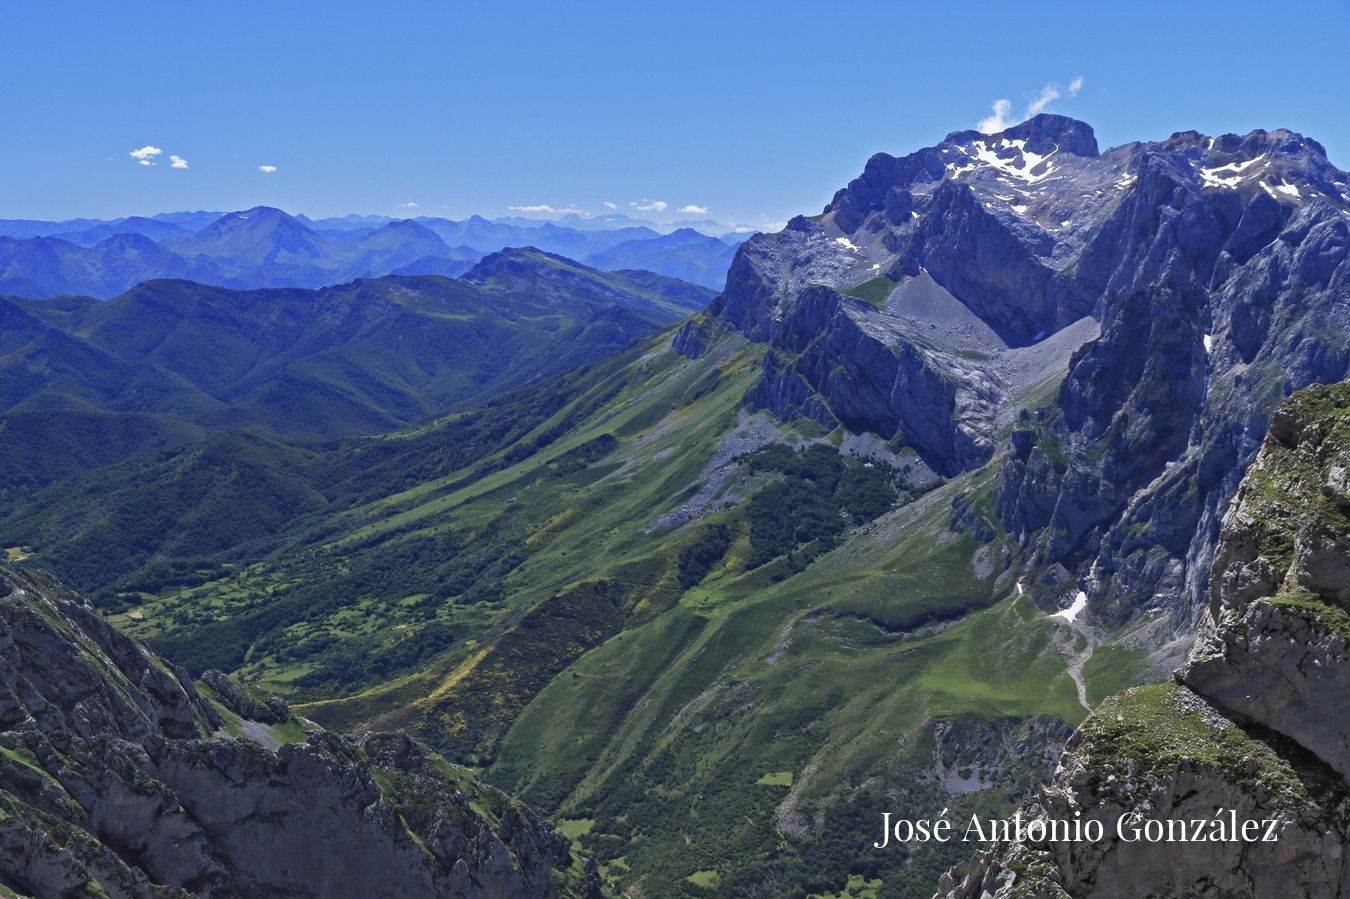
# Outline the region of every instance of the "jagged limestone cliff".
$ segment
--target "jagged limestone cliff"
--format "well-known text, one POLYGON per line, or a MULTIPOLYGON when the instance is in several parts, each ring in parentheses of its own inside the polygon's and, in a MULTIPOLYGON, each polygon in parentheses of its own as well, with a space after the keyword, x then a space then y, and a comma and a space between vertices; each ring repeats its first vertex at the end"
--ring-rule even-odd
POLYGON ((1282 406, 1224 521, 1212 571, 1210 615, 1176 683, 1138 688, 1104 702, 1070 740, 1052 785, 1020 810, 1025 818, 1102 820, 1106 837, 1100 841, 1002 844, 943 876, 938 897, 1187 897, 1336 897, 1350 892, 1350 752, 1350 718, 1346 708, 1350 669, 1350 403, 1350 383, 1306 388, 1282 406), (1221 817, 1232 811, 1241 820, 1278 820, 1276 841, 1143 842, 1121 839, 1115 822, 1134 813, 1164 822, 1221 817))
MULTIPOLYGON (((1151 631, 1147 643, 1165 660, 1178 661, 1198 622, 1220 519, 1281 398, 1300 387, 1350 377, 1350 319, 1344 299, 1350 277, 1350 199, 1346 178, 1316 141, 1282 129, 1211 137, 1192 132, 1100 150, 1090 126, 1045 113, 995 135, 964 131, 901 158, 878 153, 817 217, 795 217, 781 233, 756 236, 741 246, 712 314, 768 349, 760 380, 747 401, 786 420, 808 419, 913 447, 932 469, 947 477, 977 468, 1002 453, 996 504, 1002 525, 1019 540, 1033 596, 1066 599, 1082 588, 1095 623, 1151 631), (1068 571, 1063 592, 1042 575, 1068 571)), ((695 333, 684 332, 680 352, 696 353, 695 333)))
POLYGON ((530 810, 485 786, 404 736, 339 737, 293 716, 281 702, 248 695, 221 675, 208 675, 200 687, 109 625, 71 594, 40 574, 0 569, 0 888, 35 897, 377 897, 381 896, 546 897, 569 893, 556 881, 586 879, 573 864, 568 843, 530 810))

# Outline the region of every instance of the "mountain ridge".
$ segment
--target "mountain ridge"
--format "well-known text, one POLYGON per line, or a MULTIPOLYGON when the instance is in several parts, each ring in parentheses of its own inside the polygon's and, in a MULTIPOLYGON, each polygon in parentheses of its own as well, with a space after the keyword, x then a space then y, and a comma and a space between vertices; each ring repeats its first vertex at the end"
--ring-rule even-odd
POLYGON ((56 223, 15 220, 0 223, 0 293, 36 298, 85 293, 105 300, 146 280, 180 278, 236 289, 288 287, 319 288, 361 278, 397 274, 462 274, 468 263, 508 247, 532 245, 605 268, 647 268, 716 288, 721 286, 721 272, 715 270, 730 259, 729 245, 713 237, 694 245, 681 240, 681 258, 666 266, 667 237, 641 224, 581 229, 548 222, 491 221, 475 215, 462 222, 428 217, 407 218, 359 217, 330 221, 290 215, 274 207, 260 206, 226 214, 190 213, 119 219, 109 222, 84 220, 56 223), (607 266, 605 252, 624 243, 626 259, 607 266))
MULTIPOLYGON (((790 420, 804 417, 926 445, 926 461, 950 474, 992 459, 1022 381, 1010 363, 1081 320, 1097 321, 1102 334, 1081 333, 1068 359, 1070 386, 1062 387, 1047 418, 1018 423, 1002 482, 1000 514, 1033 550, 1037 566, 1069 565, 1123 619, 1149 588, 1114 586, 1109 572, 1128 564, 1139 583, 1162 589, 1181 622, 1192 622, 1203 577, 1160 576, 1161 558, 1123 562, 1095 549, 1096 527, 1108 528, 1128 497, 1152 483, 1168 460, 1183 458, 1191 478, 1203 470, 1205 504, 1159 541, 1171 546, 1204 518, 1198 542, 1170 553, 1193 572, 1202 569, 1222 510, 1279 397, 1268 390, 1251 396, 1233 387, 1256 372, 1279 373, 1284 391, 1345 377, 1350 366, 1346 313, 1334 300, 1346 283, 1350 192, 1319 144, 1286 130, 1209 138, 1187 131, 1153 144, 1130 144, 1099 152, 1088 125, 1045 114, 1001 133, 955 132, 944 143, 901 157, 873 155, 861 176, 837 193, 817 222, 798 216, 781 234, 752 237, 738 253, 713 313, 772 350, 754 401, 790 420), (948 329, 967 311, 996 334, 934 352, 929 328, 948 329), (1144 401, 1154 410, 1152 435, 1111 448, 1125 419, 1144 401), (1154 365, 1174 369, 1143 389, 1131 383, 1154 365), (1236 466, 1222 485, 1208 484, 1221 458, 1236 466), (1073 444, 1067 473, 1047 447, 1073 444), (1102 466, 1118 465, 1113 483, 1094 487, 1102 466), (1272 314, 1284 315, 1275 337, 1261 330, 1272 314), (1206 429, 1196 450, 1187 436, 1198 421, 1206 429), (871 361, 865 370, 855 364, 864 346, 871 361)), ((1141 542, 1116 532, 1104 538, 1126 552, 1141 542)))
POLYGON ((387 277, 314 290, 280 289, 241 292, 183 281, 147 281, 114 299, 0 300, 0 371, 0 416, 12 425, 0 440, 17 481, 60 462, 28 437, 51 430, 41 416, 60 413, 69 428, 98 430, 106 449, 127 442, 149 446, 167 435, 249 429, 301 439, 322 440, 394 429, 433 419, 621 348, 702 307, 712 295, 708 290, 648 273, 605 273, 554 257, 512 253, 523 270, 537 269, 552 287, 547 301, 526 283, 477 284, 438 277, 387 277), (116 415, 140 422, 134 434, 117 424, 116 415))

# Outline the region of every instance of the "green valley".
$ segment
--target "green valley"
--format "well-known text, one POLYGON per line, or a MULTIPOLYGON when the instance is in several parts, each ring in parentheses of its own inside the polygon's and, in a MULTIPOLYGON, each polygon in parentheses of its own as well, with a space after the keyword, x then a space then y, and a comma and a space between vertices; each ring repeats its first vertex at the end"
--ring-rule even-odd
MULTIPOLYGON (((297 704, 297 712, 336 730, 407 730, 553 817, 591 822, 577 838, 619 890, 641 884, 645 895, 697 895, 711 880, 734 893, 773 884, 829 895, 859 876, 885 884, 883 895, 925 895, 953 852, 878 853, 870 849, 881 808, 1002 810, 1042 778, 1069 727, 1084 715, 1067 668, 1084 639, 1015 591, 1009 569, 1018 548, 1002 533, 989 501, 998 463, 944 482, 912 450, 809 425, 789 425, 743 407, 743 398, 759 372, 762 348, 715 326, 712 343, 696 360, 672 350, 671 333, 477 412, 372 439, 268 455, 278 483, 319 497, 263 535, 193 559, 149 565, 98 594, 117 624, 196 672, 214 666, 297 704)), ((134 480, 171 485, 183 479, 158 468, 134 480)), ((240 510, 257 508, 256 496, 225 494, 240 510)), ((1087 685, 1098 696, 1117 688, 1114 681, 1087 685)))

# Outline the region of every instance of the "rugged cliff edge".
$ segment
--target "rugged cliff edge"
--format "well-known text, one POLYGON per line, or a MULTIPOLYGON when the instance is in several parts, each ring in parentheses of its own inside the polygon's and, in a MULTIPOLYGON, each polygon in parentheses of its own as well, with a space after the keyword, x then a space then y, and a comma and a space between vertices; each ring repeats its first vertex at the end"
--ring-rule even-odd
MULTIPOLYGON (((1282 129, 1211 137, 1192 132, 1100 150, 1087 124, 1045 113, 995 135, 964 131, 901 158, 878 153, 817 217, 796 217, 781 233, 757 235, 741 246, 711 316, 769 348, 761 377, 747 401, 786 420, 806 419, 912 447, 944 477, 972 470, 1001 454, 996 504, 1002 524, 1020 542, 1028 588, 1039 603, 1064 601, 1082 589, 1096 623, 1152 630, 1148 647, 1174 663, 1193 634, 1202 608, 1219 522, 1281 399, 1300 388, 1350 377, 1350 314, 1344 301, 1350 279, 1350 176, 1334 167, 1317 141, 1282 129), (1073 574, 1054 583, 1043 578, 1050 571, 1073 574)), ((688 331, 677 347, 695 356, 700 345, 688 331)))
POLYGON ((568 842, 535 814, 401 735, 340 737, 293 716, 282 703, 248 695, 221 675, 207 675, 200 688, 136 642, 118 633, 73 595, 41 575, 0 568, 0 887, 34 897, 337 897, 341 896, 548 897, 572 892, 561 881, 578 883, 586 877, 573 863, 568 842))
POLYGON ((1350 652, 1350 383, 1307 388, 1284 403, 1224 520, 1212 570, 1210 613, 1177 683, 1137 688, 1104 702, 1069 741, 1052 785, 1020 809, 1026 819, 1095 820, 1104 822, 1105 840, 1001 844, 943 876, 938 895, 944 899, 983 897, 1336 897, 1350 892, 1350 751, 1350 716, 1347 712, 1350 652), (1134 842, 1118 838, 1115 822, 1133 813, 1163 821, 1215 818, 1221 809, 1239 819, 1279 820, 1277 841, 1134 842))

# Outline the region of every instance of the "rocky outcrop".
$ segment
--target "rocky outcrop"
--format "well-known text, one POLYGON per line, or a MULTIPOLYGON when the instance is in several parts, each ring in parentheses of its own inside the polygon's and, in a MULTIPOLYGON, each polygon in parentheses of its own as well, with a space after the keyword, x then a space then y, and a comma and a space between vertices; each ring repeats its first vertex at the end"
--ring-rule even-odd
POLYGON ((207 676, 202 688, 112 627, 74 596, 40 574, 0 569, 0 885, 32 897, 205 897, 555 896, 572 862, 568 843, 528 809, 483 786, 405 736, 339 737, 293 717, 283 704, 250 695, 219 675, 207 676))
POLYGON ((1306 388, 1282 406, 1226 517, 1214 561, 1209 615, 1177 683, 1138 688, 1104 702, 1070 739, 1052 785, 1018 811, 1025 821, 1100 821, 1105 837, 1095 840, 1024 839, 997 845, 943 877, 938 894, 943 899, 1034 897, 1271 897, 1340 897, 1350 892, 1350 714, 1346 699, 1350 678, 1350 502, 1346 473, 1350 468, 1350 383, 1306 388), (1261 821, 1260 839, 1195 839, 1158 841, 1129 839, 1147 827, 1172 836, 1179 822, 1210 821, 1261 821))
POLYGON ((783 419, 810 418, 830 429, 841 423, 855 434, 869 431, 912 447, 938 472, 951 475, 975 466, 991 457, 995 446, 990 434, 997 397, 993 377, 977 363, 937 351, 870 317, 864 303, 824 287, 811 287, 773 328, 775 349, 767 358, 761 379, 746 398, 751 408, 766 408, 783 419))
POLYGON ((1006 446, 996 498, 1003 526, 1020 540, 1029 584, 1049 569, 1068 571, 1089 596, 1090 615, 1103 623, 1150 625, 1159 645, 1193 633, 1200 614, 1220 519, 1280 400, 1297 389, 1350 377, 1350 177, 1334 167, 1318 142, 1284 130, 1212 137, 1189 132, 1100 151, 1087 124, 1044 114, 994 135, 963 131, 905 157, 877 154, 816 218, 796 217, 778 234, 757 235, 741 245, 713 313, 771 351, 750 403, 787 419, 806 418, 914 447, 932 469, 951 475, 983 465, 1006 446), (1042 410, 1007 445, 1004 428, 1025 408, 1042 410), (1056 340, 1079 334, 1071 359, 1056 340), (965 317, 931 300, 940 291, 965 317), (1100 324, 1100 335, 1077 328, 1091 318, 1100 324), (973 321, 980 338, 960 334, 973 321))
POLYGON ((1234 508, 1226 518, 1216 558, 1210 613, 1180 679, 1184 684, 1237 714, 1256 721, 1305 747, 1344 778, 1350 778, 1350 560, 1350 491, 1346 491, 1346 473, 1350 468, 1350 384, 1310 389, 1296 396, 1277 413, 1267 441, 1239 491, 1234 508))
POLYGON ((1148 610, 1152 618, 1163 612, 1173 632, 1191 633, 1199 621, 1220 520, 1279 403, 1293 390, 1350 376, 1350 219, 1344 180, 1314 141, 1280 131, 1211 139, 1192 133, 1132 149, 1124 198, 1087 239, 1075 266, 1075 283, 1101 283, 1102 336, 1075 355, 1058 395, 1030 439, 1014 445, 1000 478, 998 508, 1007 527, 1023 539, 1031 566, 1060 564, 1079 575, 1091 599, 1089 609, 1099 621, 1121 624, 1148 610))

